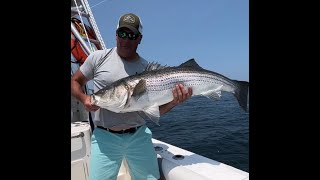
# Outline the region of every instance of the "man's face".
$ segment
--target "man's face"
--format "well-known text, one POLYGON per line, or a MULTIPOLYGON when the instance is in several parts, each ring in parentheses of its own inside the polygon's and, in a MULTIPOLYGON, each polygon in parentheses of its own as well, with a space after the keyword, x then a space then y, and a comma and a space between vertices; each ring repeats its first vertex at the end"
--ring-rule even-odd
POLYGON ((126 28, 122 28, 117 30, 116 35, 117 45, 118 51, 120 55, 121 56, 125 58, 129 58, 135 55, 137 47, 141 40, 142 36, 138 34, 134 34, 130 29, 126 28))

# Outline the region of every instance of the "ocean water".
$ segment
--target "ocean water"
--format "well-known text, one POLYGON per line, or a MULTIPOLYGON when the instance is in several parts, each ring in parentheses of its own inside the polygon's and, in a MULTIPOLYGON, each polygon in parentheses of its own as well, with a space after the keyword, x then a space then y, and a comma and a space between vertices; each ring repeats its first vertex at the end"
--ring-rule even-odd
POLYGON ((229 93, 223 93, 221 99, 217 101, 213 101, 205 97, 199 96, 192 97, 182 104, 179 105, 160 118, 160 126, 157 125, 150 121, 147 122, 148 127, 152 130, 154 138, 179 147, 206 157, 232 166, 245 171, 249 173, 249 114, 244 112, 239 106, 237 101, 233 95, 229 93))

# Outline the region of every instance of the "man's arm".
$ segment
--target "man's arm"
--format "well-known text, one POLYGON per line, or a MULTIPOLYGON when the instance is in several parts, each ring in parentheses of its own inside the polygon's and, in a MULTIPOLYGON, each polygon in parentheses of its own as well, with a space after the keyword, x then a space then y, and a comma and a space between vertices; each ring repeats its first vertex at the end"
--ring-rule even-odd
POLYGON ((188 90, 186 90, 182 84, 178 84, 180 85, 176 85, 176 86, 172 91, 174 99, 170 102, 166 104, 162 105, 159 107, 160 115, 162 115, 170 111, 172 108, 185 101, 192 96, 192 88, 188 88, 188 90))
POLYGON ((86 77, 82 74, 82 72, 78 69, 71 79, 71 94, 77 99, 82 102, 85 107, 86 110, 89 111, 95 111, 99 109, 99 107, 91 104, 91 99, 89 95, 85 94, 82 88, 86 83, 88 81, 86 77))

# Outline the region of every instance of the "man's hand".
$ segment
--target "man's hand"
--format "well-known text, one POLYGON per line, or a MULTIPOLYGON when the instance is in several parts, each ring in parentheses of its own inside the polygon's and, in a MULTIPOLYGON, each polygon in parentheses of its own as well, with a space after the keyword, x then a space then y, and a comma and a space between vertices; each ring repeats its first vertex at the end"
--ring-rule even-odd
POLYGON ((185 101, 192 96, 192 88, 190 87, 189 86, 188 90, 181 84, 177 85, 176 86, 173 90, 172 89, 174 99, 173 100, 171 103, 175 106, 185 101))
POLYGON ((172 91, 174 99, 170 102, 159 107, 160 113, 160 115, 162 115, 166 113, 172 109, 174 107, 181 103, 182 103, 192 96, 192 88, 190 87, 189 86, 188 91, 182 84, 178 84, 172 91))
POLYGON ((92 104, 91 99, 91 97, 87 95, 83 102, 84 106, 87 111, 96 111, 101 107, 92 104))

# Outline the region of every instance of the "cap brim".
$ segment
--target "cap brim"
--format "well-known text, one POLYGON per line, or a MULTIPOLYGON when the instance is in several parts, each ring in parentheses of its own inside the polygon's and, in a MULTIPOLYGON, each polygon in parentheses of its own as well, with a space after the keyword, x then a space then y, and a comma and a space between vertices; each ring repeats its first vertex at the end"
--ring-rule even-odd
POLYGON ((127 25, 121 25, 123 26, 119 26, 118 29, 123 28, 124 28, 124 27, 129 29, 136 34, 139 34, 139 31, 135 28, 131 26, 127 25))

